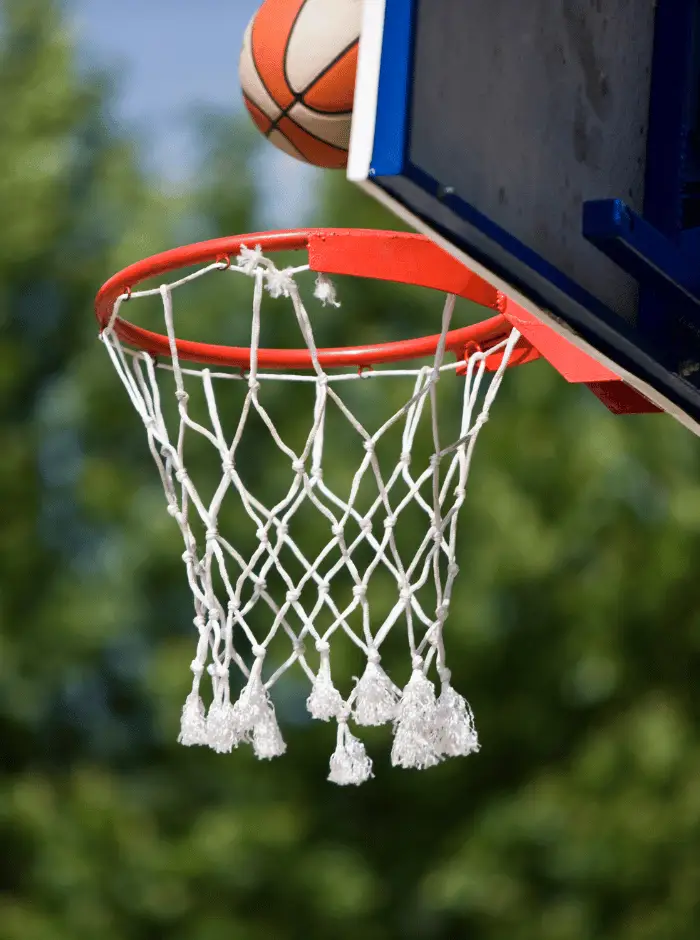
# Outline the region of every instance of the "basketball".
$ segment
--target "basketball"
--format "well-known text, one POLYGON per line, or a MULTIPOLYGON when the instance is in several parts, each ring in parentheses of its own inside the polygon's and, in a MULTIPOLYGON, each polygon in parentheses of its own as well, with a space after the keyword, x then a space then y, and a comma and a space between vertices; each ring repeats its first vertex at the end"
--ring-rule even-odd
POLYGON ((245 104, 257 127, 274 145, 295 158, 325 168, 344 168, 347 163, 363 0, 266 0, 254 16, 246 30, 239 68, 240 78, 245 104))

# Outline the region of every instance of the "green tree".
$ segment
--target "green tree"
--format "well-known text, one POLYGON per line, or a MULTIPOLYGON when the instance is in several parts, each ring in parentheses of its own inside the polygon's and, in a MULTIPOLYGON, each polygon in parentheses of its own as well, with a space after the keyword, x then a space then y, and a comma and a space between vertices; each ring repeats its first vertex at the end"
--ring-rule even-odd
MULTIPOLYGON (((277 707, 290 750, 281 761, 259 763, 244 749, 226 757, 174 743, 193 650, 192 606, 179 555, 182 550, 139 426, 98 342, 90 309, 93 291, 114 268, 181 240, 255 229, 255 150, 248 127, 210 116, 202 126, 209 146, 197 189, 180 201, 141 175, 135 144, 111 130, 106 83, 79 74, 58 2, 3 0, 0 63, 0 193, 4 222, 0 236, 0 478, 3 518, 0 527, 0 845, 0 936, 28 940, 136 940, 157 935, 168 940, 338 937, 517 940, 695 940, 700 889, 700 749, 695 676, 700 668, 700 627, 695 572, 700 551, 700 452, 696 439, 665 417, 614 418, 583 389, 567 386, 542 362, 512 371, 479 442, 462 527, 459 582, 446 635, 455 684, 473 702, 482 742, 481 754, 422 773, 392 770, 386 757, 388 734, 367 735, 377 779, 354 791, 325 783, 333 729, 304 719, 302 691, 285 685, 277 707)), ((343 309, 322 314, 320 337, 329 344, 434 331, 440 304, 433 295, 343 279, 343 309)), ((182 307, 183 330, 208 340, 243 341, 250 287, 213 278, 182 307)), ((324 224, 392 226, 395 221, 331 173, 319 214, 324 224)), ((251 440, 251 469, 272 493, 283 470, 261 433, 251 440)), ((305 418, 291 397, 280 415, 285 434, 298 434, 305 418)), ((406 668, 398 653, 389 667, 406 668)))

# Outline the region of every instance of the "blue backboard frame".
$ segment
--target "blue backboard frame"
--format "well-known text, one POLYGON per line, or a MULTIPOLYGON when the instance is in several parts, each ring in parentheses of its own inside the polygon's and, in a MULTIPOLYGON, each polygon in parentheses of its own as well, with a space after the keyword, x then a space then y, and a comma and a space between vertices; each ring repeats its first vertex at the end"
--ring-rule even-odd
POLYGON ((656 7, 643 214, 633 212, 622 199, 593 200, 583 205, 580 233, 639 283, 639 315, 634 326, 624 321, 596 297, 468 202, 444 179, 437 179, 410 158, 414 55, 419 0, 368 0, 365 5, 365 22, 349 175, 416 227, 430 235, 501 288, 618 372, 643 394, 700 434, 700 0, 658 0, 656 7))

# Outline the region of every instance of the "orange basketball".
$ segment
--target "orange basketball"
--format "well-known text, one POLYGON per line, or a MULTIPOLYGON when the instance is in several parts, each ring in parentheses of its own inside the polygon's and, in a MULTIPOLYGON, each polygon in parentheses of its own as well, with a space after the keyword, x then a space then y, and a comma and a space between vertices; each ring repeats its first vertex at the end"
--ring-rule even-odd
POLYGON ((322 167, 343 168, 347 163, 363 0, 265 0, 246 30, 239 68, 241 84, 246 105, 257 127, 276 146, 296 158, 322 167))

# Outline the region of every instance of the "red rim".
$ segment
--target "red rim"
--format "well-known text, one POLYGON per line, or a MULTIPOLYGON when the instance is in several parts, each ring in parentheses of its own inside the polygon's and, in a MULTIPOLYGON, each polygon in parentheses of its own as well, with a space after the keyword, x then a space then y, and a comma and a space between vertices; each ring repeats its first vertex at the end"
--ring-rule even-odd
MULTIPOLYGON (((414 234, 367 230, 305 229, 243 235, 212 240, 164 252, 127 267, 104 284, 96 297, 95 310, 101 330, 109 323, 116 300, 125 293, 130 293, 145 280, 190 266, 235 258, 243 245, 251 248, 259 246, 267 253, 285 250, 307 250, 311 271, 328 274, 344 274, 422 286, 464 297, 487 309, 498 311, 499 294, 494 288, 424 236, 414 234)), ((436 352, 439 333, 421 338, 370 345, 317 350, 319 361, 323 368, 355 366, 359 368, 426 357, 436 352)), ((513 326, 499 313, 479 323, 447 333, 446 349, 460 359, 474 347, 487 351, 507 338, 513 326)), ((177 351, 182 360, 201 364, 249 368, 251 351, 246 347, 222 346, 177 339, 177 351)), ((144 329, 118 317, 114 324, 115 332, 121 340, 156 356, 171 356, 167 336, 144 329)), ((265 349, 258 350, 258 366, 269 369, 307 369, 313 366, 308 349, 265 349)), ((537 358, 538 354, 526 340, 520 339, 509 363, 514 365, 537 358)))

